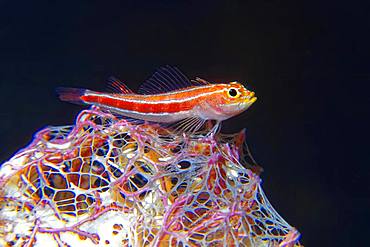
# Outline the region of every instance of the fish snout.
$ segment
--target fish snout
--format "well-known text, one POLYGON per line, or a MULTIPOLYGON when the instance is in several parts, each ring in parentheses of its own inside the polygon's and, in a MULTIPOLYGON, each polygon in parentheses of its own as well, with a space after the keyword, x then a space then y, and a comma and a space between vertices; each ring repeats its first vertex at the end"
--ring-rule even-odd
POLYGON ((251 91, 247 91, 245 98, 244 96, 245 101, 243 102, 251 104, 255 102, 257 99, 257 97, 255 97, 255 93, 251 91))

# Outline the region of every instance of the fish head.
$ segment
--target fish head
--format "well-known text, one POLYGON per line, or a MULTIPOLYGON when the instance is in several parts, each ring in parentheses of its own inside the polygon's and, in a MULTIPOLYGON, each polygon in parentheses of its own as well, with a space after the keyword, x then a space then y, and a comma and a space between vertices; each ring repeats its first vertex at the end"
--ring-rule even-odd
POLYGON ((243 85, 237 82, 231 82, 227 84, 223 84, 224 87, 220 96, 222 98, 218 101, 217 110, 227 118, 234 116, 248 109, 257 99, 254 92, 249 90, 243 85))

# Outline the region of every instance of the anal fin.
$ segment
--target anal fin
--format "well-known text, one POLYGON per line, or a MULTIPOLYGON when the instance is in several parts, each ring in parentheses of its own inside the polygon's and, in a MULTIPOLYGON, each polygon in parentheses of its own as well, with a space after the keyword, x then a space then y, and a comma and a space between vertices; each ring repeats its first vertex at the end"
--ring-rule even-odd
POLYGON ((183 133, 191 135, 202 129, 205 125, 206 120, 196 117, 189 117, 173 123, 167 124, 165 124, 165 127, 170 128, 177 134, 181 134, 183 133))

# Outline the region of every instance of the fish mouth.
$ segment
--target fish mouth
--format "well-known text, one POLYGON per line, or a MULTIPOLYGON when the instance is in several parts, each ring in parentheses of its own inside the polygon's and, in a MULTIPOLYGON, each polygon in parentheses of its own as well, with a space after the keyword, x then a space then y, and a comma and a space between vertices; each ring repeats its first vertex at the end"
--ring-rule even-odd
POLYGON ((251 94, 247 96, 239 103, 237 105, 239 109, 244 111, 245 110, 249 108, 257 99, 257 97, 253 96, 256 94, 252 92, 251 94))
POLYGON ((244 102, 245 103, 249 104, 249 105, 254 103, 257 99, 257 97, 253 96, 256 94, 253 92, 251 92, 246 98, 244 102))
POLYGON ((252 104, 257 100, 257 97, 253 97, 249 99, 249 103, 252 104))

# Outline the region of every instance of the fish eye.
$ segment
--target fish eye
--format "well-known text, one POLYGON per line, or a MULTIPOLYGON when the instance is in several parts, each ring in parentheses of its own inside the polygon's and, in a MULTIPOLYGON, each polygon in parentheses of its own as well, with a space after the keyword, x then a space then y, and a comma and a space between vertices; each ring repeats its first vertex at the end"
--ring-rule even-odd
POLYGON ((232 88, 228 90, 228 92, 229 96, 234 97, 236 97, 238 95, 238 91, 234 88, 232 88))

